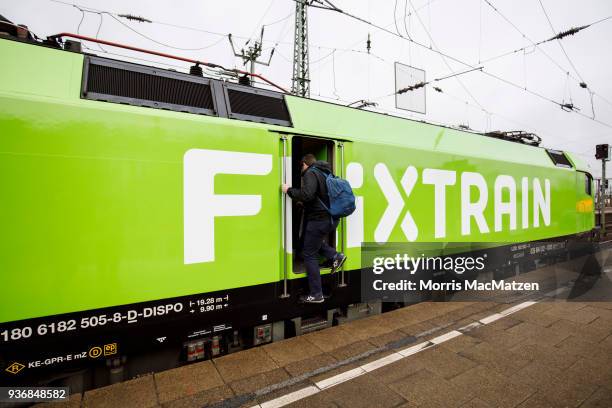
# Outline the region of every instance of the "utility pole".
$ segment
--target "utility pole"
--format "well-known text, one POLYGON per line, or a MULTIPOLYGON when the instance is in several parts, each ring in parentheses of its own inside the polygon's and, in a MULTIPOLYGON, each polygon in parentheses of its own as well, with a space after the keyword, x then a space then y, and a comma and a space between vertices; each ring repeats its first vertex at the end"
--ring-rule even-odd
MULTIPOLYGON (((256 40, 253 45, 249 46, 245 51, 244 46, 240 51, 240 53, 236 52, 232 38, 231 32, 228 36, 234 55, 241 58, 245 67, 248 63, 250 64, 249 71, 251 74, 255 74, 255 65, 258 64, 266 66, 270 65, 273 54, 274 54, 275 48, 272 49, 267 62, 259 61, 258 59, 262 53, 262 49, 264 30, 265 26, 262 26, 259 40, 256 40)), ((249 80, 248 84, 252 86, 254 81, 253 76, 251 76, 249 80)), ((245 48, 250 43, 251 39, 249 39, 245 44, 245 48)))
POLYGON ((596 159, 600 159, 602 162, 602 173, 600 185, 600 213, 601 235, 605 237, 606 231, 605 208, 605 194, 607 185, 606 172, 606 162, 612 159, 612 150, 610 145, 606 144, 596 145, 596 159))
POLYGON ((313 1, 301 0, 296 0, 295 23, 294 52, 292 86, 292 93, 299 96, 308 98, 310 94, 309 63, 308 34, 308 25, 307 8, 313 1))
POLYGON ((341 11, 328 0, 295 0, 296 5, 295 18, 294 55, 293 62, 292 93, 299 96, 308 98, 310 94, 309 59, 308 36, 308 21, 307 10, 309 6, 328 10, 341 11))

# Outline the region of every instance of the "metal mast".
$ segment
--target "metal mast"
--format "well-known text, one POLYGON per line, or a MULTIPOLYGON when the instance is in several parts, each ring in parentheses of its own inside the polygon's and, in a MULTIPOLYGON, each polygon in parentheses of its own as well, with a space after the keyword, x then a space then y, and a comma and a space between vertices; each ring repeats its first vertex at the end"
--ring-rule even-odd
POLYGON ((296 4, 295 21, 294 55, 293 64, 292 93, 296 95, 309 98, 310 94, 309 60, 308 37, 308 23, 307 10, 309 6, 333 11, 342 12, 339 8, 332 4, 330 0, 295 0, 296 4))
POLYGON ((307 9, 312 0, 296 0, 295 23, 294 54, 293 64, 292 93, 296 95, 309 98, 310 94, 309 63, 308 34, 308 26, 307 9))
MULTIPOLYGON (((228 36, 234 55, 241 58, 245 67, 248 63, 250 64, 249 71, 251 75, 249 82, 250 85, 253 85, 255 70, 255 65, 258 64, 266 66, 270 65, 273 54, 274 54, 275 48, 272 49, 267 62, 257 60, 262 55, 262 46, 265 26, 262 26, 259 41, 255 40, 254 44, 250 46, 245 50, 243 47, 238 54, 234 46, 231 32, 228 36)), ((251 38, 246 42, 245 47, 249 45, 251 38)))

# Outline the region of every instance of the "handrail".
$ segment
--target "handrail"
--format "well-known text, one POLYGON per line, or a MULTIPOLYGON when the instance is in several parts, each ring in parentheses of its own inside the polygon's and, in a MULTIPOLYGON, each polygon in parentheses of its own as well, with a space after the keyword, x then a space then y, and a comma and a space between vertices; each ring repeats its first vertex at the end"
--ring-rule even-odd
POLYGON ((48 39, 55 39, 64 37, 68 37, 97 43, 109 46, 115 47, 162 57, 206 66, 212 68, 219 68, 229 72, 246 75, 259 79, 280 90, 284 93, 289 93, 285 89, 264 77, 258 74, 236 69, 227 69, 218 64, 188 58, 160 52, 141 48, 119 43, 104 40, 72 33, 63 32, 48 37, 48 39))
MULTIPOLYGON (((281 202, 282 210, 281 230, 282 240, 283 274, 283 292, 280 298, 287 298, 290 296, 288 292, 288 269, 287 256, 288 248, 287 225, 287 203, 289 199, 286 194, 281 194, 282 200, 281 202)), ((283 150, 281 172, 281 184, 288 184, 287 175, 287 138, 286 134, 281 136, 283 150)))
MULTIPOLYGON (((345 246, 346 224, 346 219, 341 217, 340 222, 340 230, 341 252, 345 255, 346 250, 345 246)), ((344 143, 339 141, 338 145, 340 152, 340 177, 345 178, 344 170, 345 172, 344 153, 344 143)), ((340 275, 341 279, 339 287, 346 287, 345 276, 344 263, 341 268, 340 275)))

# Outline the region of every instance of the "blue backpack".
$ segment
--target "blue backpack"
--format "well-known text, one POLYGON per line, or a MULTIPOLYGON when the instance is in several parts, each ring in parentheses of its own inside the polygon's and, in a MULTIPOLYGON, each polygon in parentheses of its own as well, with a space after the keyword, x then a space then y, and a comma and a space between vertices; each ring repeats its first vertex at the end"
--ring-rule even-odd
POLYGON ((334 219, 346 217, 354 212, 356 208, 355 203, 355 197, 349 182, 336 176, 331 173, 327 173, 313 166, 312 168, 324 176, 325 178, 330 206, 328 208, 323 201, 319 198, 321 203, 334 219))

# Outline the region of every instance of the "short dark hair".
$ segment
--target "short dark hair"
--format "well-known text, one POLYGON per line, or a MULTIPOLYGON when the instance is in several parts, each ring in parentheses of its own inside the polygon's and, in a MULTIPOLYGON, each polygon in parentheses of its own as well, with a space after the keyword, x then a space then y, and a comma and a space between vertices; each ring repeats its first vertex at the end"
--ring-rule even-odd
POLYGON ((309 153, 309 154, 304 155, 301 161, 301 163, 303 163, 310 167, 311 166, 317 161, 316 157, 312 154, 309 153))

